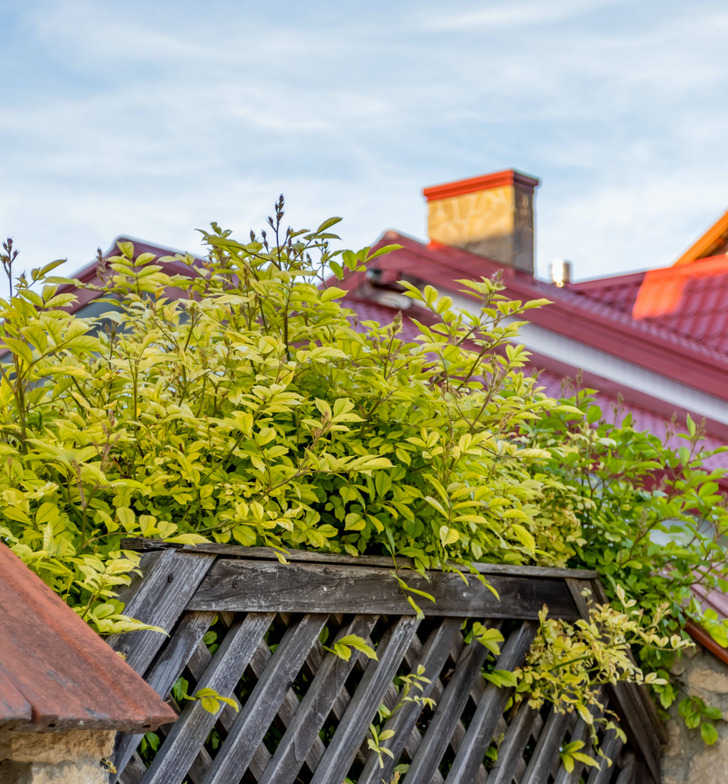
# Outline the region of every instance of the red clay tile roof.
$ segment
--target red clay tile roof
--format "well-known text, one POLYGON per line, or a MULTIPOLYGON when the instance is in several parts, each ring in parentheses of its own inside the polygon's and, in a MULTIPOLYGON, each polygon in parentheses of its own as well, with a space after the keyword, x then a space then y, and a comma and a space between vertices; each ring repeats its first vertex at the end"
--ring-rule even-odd
POLYGON ((44 731, 77 728, 145 731, 176 720, 176 714, 147 684, 4 544, 0 542, 0 726, 44 731))

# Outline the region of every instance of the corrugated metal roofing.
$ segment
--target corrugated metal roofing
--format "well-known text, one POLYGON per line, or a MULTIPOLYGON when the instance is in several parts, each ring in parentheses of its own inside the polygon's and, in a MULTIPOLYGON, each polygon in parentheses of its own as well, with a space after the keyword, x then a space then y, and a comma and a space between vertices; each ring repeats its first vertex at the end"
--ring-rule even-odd
MULTIPOLYGON (((673 448, 678 448, 685 445, 685 441, 679 435, 688 433, 683 420, 676 425, 671 416, 666 416, 634 403, 626 403, 616 394, 612 394, 602 391, 597 391, 593 400, 602 410, 604 418, 608 421, 618 422, 630 412, 635 430, 649 432, 666 441, 667 445, 673 448)), ((348 296, 343 303, 355 312, 359 321, 375 321, 381 324, 390 324, 398 312, 397 308, 348 296)), ((563 375, 547 369, 539 368, 536 361, 534 369, 538 371, 539 383, 547 394, 557 398, 572 393, 563 375)), ((722 453, 706 459, 705 465, 707 469, 728 468, 728 453, 722 453)), ((408 318, 404 318, 401 335, 404 340, 411 341, 420 333, 408 318)), ((713 450, 725 444, 724 440, 707 433, 700 444, 706 450, 713 450)), ((415 317, 422 321, 427 321, 419 311, 415 317)))
POLYGON ((569 288, 583 298, 606 305, 631 317, 639 296, 643 299, 647 293, 657 314, 646 316, 638 321, 672 333, 710 350, 728 354, 728 256, 722 255, 697 260, 689 264, 618 277, 573 284, 569 288))
POLYGON ((0 542, 0 726, 44 731, 78 728, 144 731, 176 720, 176 714, 148 685, 4 544, 0 542))
POLYGON ((568 288, 585 298, 600 302, 621 312, 631 314, 638 293, 645 276, 644 271, 628 275, 623 275, 576 283, 569 284, 568 288))
MULTIPOLYGON (((382 244, 399 243, 403 248, 376 260, 382 270, 395 271, 403 277, 426 282, 443 291, 456 291, 461 288, 455 280, 502 275, 506 295, 524 300, 545 297, 566 307, 575 319, 588 315, 610 323, 633 336, 635 341, 659 342, 661 346, 676 352, 674 360, 677 364, 680 355, 687 358, 694 357, 704 361, 725 363, 728 368, 728 354, 690 335, 676 331, 667 323, 633 319, 627 304, 639 289, 637 279, 645 273, 625 277, 629 291, 617 307, 609 303, 619 300, 616 290, 618 279, 612 279, 603 296, 599 294, 596 280, 588 297, 577 285, 561 288, 493 261, 454 247, 426 245, 409 237, 390 231, 382 239, 382 244)), ((363 272, 348 278, 348 284, 355 293, 365 283, 363 272)), ((542 314, 533 311, 529 316, 536 324, 542 319, 542 314)), ((547 318, 548 308, 543 311, 543 318, 547 318)), ((649 354, 649 346, 644 349, 649 354)))
POLYGON ((684 335, 688 335, 704 344, 724 353, 728 352, 728 257, 720 257, 720 265, 713 268, 708 275, 699 270, 700 261, 689 266, 693 274, 684 276, 681 294, 675 307, 671 312, 647 319, 650 323, 655 323, 684 335))

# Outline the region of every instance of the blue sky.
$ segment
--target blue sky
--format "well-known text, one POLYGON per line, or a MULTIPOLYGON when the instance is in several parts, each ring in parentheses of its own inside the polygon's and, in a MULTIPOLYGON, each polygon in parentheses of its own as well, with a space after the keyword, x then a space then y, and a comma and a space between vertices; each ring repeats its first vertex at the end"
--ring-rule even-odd
POLYGON ((26 268, 66 255, 69 275, 121 233, 194 252, 201 246, 195 229, 215 220, 244 234, 261 225, 278 193, 286 194, 290 223, 308 227, 333 214, 344 216, 341 233, 347 246, 371 244, 388 228, 425 237, 424 186, 513 167, 542 179, 537 198, 537 259, 544 276, 553 257, 572 259, 578 279, 669 264, 728 208, 728 156, 724 153, 728 119, 728 7, 723 0, 569 0, 329 2, 214 0, 206 1, 0 0, 0 236, 13 235, 26 268))

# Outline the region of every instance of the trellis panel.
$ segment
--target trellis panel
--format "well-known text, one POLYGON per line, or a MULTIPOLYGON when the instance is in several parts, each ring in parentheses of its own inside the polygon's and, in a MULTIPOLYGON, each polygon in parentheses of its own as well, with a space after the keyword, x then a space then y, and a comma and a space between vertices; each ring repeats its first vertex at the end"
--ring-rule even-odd
POLYGON ((360 565, 323 559, 317 565, 309 554, 300 562, 281 564, 266 556, 252 559, 250 549, 222 547, 219 552, 162 548, 144 553, 145 578, 137 583, 131 603, 148 622, 169 629, 169 637, 147 632, 116 639, 148 681, 179 713, 178 721, 159 732, 159 750, 140 749, 141 735, 121 738, 115 759, 121 784, 343 784, 391 784, 623 784, 629 781, 660 782, 653 765, 660 737, 639 688, 616 689, 606 693, 610 709, 624 715, 628 738, 626 747, 612 731, 599 740, 614 764, 566 771, 558 751, 571 740, 582 740, 590 751, 590 735, 584 722, 551 710, 509 705, 510 689, 498 688, 483 677, 492 668, 512 670, 522 664, 536 630, 538 613, 545 602, 554 616, 574 620, 586 611, 580 591, 587 585, 595 590, 593 573, 481 566, 488 582, 500 593, 500 601, 472 574, 466 584, 458 574, 433 572, 427 581, 412 572, 403 572, 407 583, 434 595, 435 604, 422 600, 427 617, 418 618, 387 567, 362 557, 360 565), (505 638, 496 662, 478 641, 466 642, 467 625, 475 621, 500 629, 505 638), (346 662, 326 648, 350 633, 363 637, 377 652, 375 661, 354 650, 346 662), (236 702, 213 715, 194 695, 206 687, 236 702), (422 665, 426 681, 405 696, 403 677, 416 673, 422 665), (382 751, 370 748, 371 725, 394 733, 380 744, 382 751), (174 700, 169 692, 181 677, 191 699, 174 700), (389 718, 377 718, 381 704, 394 711, 389 718), (422 698, 435 700, 434 710, 422 698))

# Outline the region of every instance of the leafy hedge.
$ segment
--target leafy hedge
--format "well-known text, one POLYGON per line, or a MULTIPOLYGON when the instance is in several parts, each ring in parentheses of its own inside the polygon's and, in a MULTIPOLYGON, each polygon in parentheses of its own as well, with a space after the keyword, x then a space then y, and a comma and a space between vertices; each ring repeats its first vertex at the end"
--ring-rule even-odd
MULTIPOLYGON (((104 318, 86 320, 66 312, 75 295, 61 292, 51 264, 12 284, 15 250, 6 242, 1 259, 12 289, 1 305, 0 336, 10 353, 0 367, 0 536, 79 613, 103 634, 130 628, 115 593, 137 564, 135 555, 119 550, 122 537, 156 537, 179 542, 215 541, 286 548, 410 557, 421 571, 433 566, 465 569, 472 560, 596 568, 619 608, 618 585, 644 609, 646 629, 659 611, 658 634, 680 634, 687 612, 697 612, 688 587, 698 578, 715 585, 719 578, 708 567, 724 559, 718 538, 727 528, 717 472, 702 471, 698 429, 691 423, 684 450, 674 453, 652 435, 634 432, 629 420, 609 425, 584 391, 567 401, 554 401, 539 390, 538 380, 522 373, 528 353, 515 342, 521 316, 544 302, 520 303, 504 298, 497 280, 460 281, 478 307, 466 314, 431 288, 406 287, 423 317, 415 341, 403 340, 400 315, 390 325, 356 321, 339 301, 346 293, 325 276, 342 279, 388 249, 330 252, 332 218, 313 232, 282 230, 282 200, 268 232, 241 243, 216 225, 203 237, 210 253, 204 262, 177 256, 189 269, 185 275, 168 274, 159 260, 120 242, 118 255, 106 261, 105 282, 98 287, 110 306, 104 318), (660 482, 644 483, 657 470, 660 482)), ((646 668, 657 673, 666 666, 665 654, 646 644, 642 651, 646 668)), ((668 685, 661 687, 665 704, 671 699, 668 685)))

